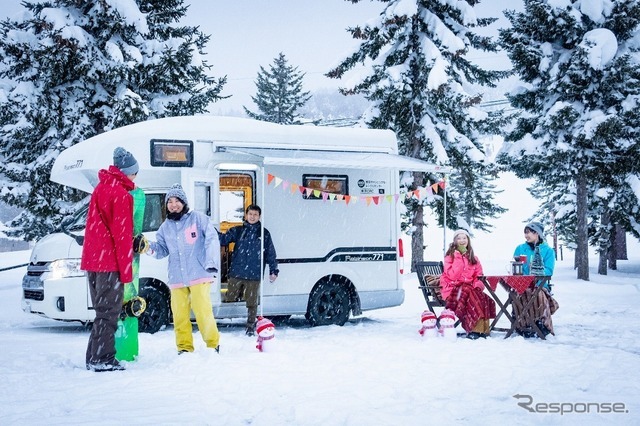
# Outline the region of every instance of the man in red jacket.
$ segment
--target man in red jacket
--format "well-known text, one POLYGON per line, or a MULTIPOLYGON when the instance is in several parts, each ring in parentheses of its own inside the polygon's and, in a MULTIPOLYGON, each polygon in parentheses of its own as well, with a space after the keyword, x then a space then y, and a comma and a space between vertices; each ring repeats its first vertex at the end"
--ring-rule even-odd
POLYGON ((114 150, 113 165, 98 172, 99 182, 91 195, 86 226, 81 263, 81 269, 87 271, 91 299, 95 312, 95 318, 91 331, 86 353, 86 366, 88 370, 97 371, 125 370, 123 366, 115 359, 115 335, 118 317, 122 308, 124 284, 132 281, 133 235, 133 198, 129 192, 135 188, 133 181, 137 175, 139 166, 132 154, 119 146, 114 150))

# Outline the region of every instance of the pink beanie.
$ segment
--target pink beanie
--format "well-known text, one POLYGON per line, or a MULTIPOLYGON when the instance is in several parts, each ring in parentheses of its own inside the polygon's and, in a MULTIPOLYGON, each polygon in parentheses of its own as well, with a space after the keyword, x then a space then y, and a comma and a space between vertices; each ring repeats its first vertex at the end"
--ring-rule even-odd
POLYGON ((275 328, 274 324, 268 319, 260 316, 256 324, 256 331, 258 334, 265 329, 270 327, 275 328))
POLYGON ((424 310, 421 316, 421 322, 425 323, 424 322, 431 319, 436 320, 436 315, 430 311, 428 310, 424 310))
POLYGON ((440 319, 447 318, 455 321, 455 316, 454 312, 448 309, 444 309, 446 310, 443 310, 440 316, 440 319))

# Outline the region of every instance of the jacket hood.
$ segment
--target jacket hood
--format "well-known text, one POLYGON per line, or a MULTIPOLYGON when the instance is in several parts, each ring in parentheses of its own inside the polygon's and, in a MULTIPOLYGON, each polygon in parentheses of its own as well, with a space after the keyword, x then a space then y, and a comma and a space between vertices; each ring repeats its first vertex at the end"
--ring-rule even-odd
POLYGON ((112 165, 107 169, 101 169, 98 173, 98 177, 100 182, 106 185, 112 186, 119 185, 123 186, 127 191, 131 191, 135 188, 135 184, 125 175, 116 167, 112 165))

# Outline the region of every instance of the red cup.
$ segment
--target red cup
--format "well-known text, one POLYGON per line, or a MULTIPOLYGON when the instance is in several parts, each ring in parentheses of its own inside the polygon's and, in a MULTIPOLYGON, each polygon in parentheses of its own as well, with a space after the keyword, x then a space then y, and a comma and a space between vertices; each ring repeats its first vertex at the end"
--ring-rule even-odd
POLYGON ((519 261, 523 263, 524 264, 528 263, 527 262, 527 256, 525 255, 520 255, 519 257, 519 261))

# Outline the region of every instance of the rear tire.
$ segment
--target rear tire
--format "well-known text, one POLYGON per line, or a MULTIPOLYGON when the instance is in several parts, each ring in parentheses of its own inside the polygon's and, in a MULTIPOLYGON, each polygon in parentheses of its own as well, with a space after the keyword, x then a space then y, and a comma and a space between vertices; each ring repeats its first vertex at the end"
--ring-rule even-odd
POLYGON ((334 324, 340 326, 344 325, 349 318, 350 312, 350 301, 348 288, 344 285, 331 281, 326 280, 319 283, 312 291, 309 297, 309 302, 306 317, 312 326, 317 326, 334 324))
POLYGON ((170 303, 168 294, 160 289, 152 286, 145 286, 140 289, 139 295, 146 300, 146 309, 138 319, 138 323, 139 331, 152 334, 157 332, 164 326, 169 324, 170 303))

